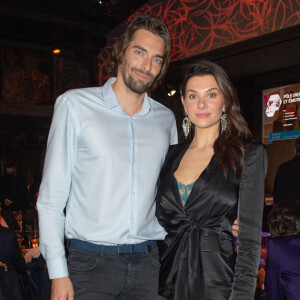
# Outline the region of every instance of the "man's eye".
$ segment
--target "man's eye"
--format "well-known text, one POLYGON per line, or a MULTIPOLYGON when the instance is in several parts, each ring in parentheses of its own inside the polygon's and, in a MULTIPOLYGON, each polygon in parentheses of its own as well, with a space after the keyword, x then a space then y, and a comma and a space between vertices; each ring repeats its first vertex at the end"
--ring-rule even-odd
POLYGON ((162 59, 156 58, 154 58, 154 62, 158 64, 162 64, 162 59))
POLYGON ((136 50, 136 54, 140 55, 140 56, 144 53, 140 50, 136 50))

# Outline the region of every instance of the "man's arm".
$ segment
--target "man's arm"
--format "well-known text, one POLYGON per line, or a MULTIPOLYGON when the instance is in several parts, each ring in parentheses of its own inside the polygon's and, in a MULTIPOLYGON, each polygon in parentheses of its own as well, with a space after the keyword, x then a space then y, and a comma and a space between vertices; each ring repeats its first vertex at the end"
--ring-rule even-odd
POLYGON ((64 246, 64 236, 65 216, 63 211, 69 196, 72 174, 77 148, 77 140, 74 123, 74 112, 71 103, 63 96, 59 97, 56 103, 47 145, 47 149, 43 173, 43 177, 40 189, 37 205, 39 216, 40 238, 40 249, 43 256, 46 260, 50 279, 59 278, 68 276, 68 272, 64 246))

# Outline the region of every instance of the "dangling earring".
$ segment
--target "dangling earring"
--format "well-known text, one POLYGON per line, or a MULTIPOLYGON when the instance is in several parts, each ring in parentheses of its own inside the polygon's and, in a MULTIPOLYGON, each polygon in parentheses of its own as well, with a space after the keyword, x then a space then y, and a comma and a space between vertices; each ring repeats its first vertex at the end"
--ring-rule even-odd
POLYGON ((191 126, 191 121, 190 121, 187 113, 185 111, 185 116, 182 122, 183 134, 184 132, 185 139, 187 139, 188 134, 189 134, 191 126))
POLYGON ((220 120, 221 128, 221 135, 223 132, 224 134, 227 128, 226 112, 223 112, 223 113, 220 120))

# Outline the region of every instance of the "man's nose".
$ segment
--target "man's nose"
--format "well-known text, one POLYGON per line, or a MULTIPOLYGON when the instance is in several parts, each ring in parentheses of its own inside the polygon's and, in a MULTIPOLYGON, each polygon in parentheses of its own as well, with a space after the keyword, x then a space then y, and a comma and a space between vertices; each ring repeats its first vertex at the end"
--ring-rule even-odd
POLYGON ((142 69, 146 71, 150 71, 151 70, 152 62, 150 58, 146 57, 143 59, 142 65, 142 69))

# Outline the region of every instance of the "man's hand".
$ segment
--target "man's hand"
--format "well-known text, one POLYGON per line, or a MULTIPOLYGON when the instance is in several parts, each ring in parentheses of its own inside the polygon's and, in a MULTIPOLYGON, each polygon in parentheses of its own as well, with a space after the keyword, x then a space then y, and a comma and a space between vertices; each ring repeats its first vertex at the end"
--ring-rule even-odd
POLYGON ((74 300, 74 294, 73 287, 71 281, 69 277, 64 277, 60 278, 52 279, 51 296, 51 300, 74 300))
POLYGON ((12 201, 8 199, 4 199, 4 202, 3 202, 5 206, 9 206, 12 202, 12 201))
POLYGON ((238 219, 236 219, 233 224, 232 227, 232 232, 233 236, 237 238, 238 236, 239 225, 238 224, 238 219))

